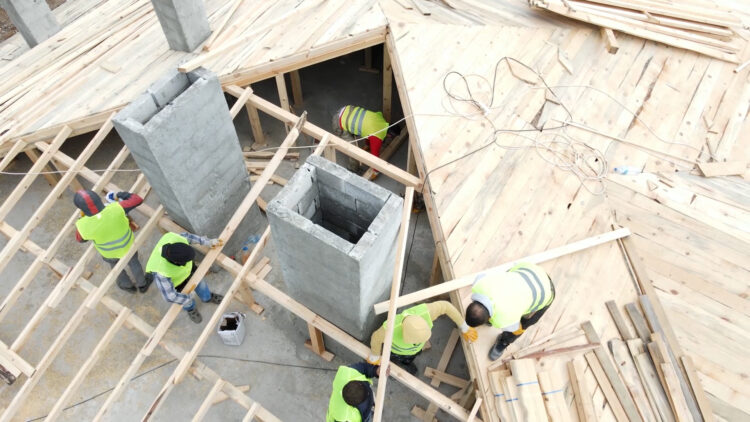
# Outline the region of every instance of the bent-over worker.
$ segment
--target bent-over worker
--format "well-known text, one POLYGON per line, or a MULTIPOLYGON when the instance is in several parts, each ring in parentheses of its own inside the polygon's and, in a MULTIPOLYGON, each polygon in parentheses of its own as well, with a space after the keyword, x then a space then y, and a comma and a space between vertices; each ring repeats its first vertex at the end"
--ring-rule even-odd
MULTIPOLYGON (((333 117, 333 132, 336 134, 347 133, 357 137, 367 137, 370 153, 379 158, 381 146, 388 135, 389 124, 385 119, 382 112, 373 112, 357 106, 348 105, 341 108, 333 117)), ((350 162, 350 169, 354 171, 355 163, 358 170, 359 162, 352 158, 350 162)))
POLYGON ((374 396, 371 388, 372 378, 379 376, 380 367, 366 362, 361 362, 346 366, 340 366, 337 371, 333 383, 333 387, 326 416, 326 422, 369 422, 373 418, 374 396))
MULTIPOLYGON (((391 349, 390 360, 402 366, 414 376, 417 372, 417 368, 413 361, 421 352, 426 342, 431 337, 433 321, 443 315, 447 315, 457 325, 465 341, 474 342, 477 338, 477 331, 464 321, 460 313, 449 301, 437 301, 430 303, 424 303, 409 308, 396 315, 391 349)), ((370 343, 371 349, 368 363, 379 364, 386 330, 387 320, 372 334, 370 343)))
POLYGON ((466 320, 469 326, 475 327, 489 322, 493 326, 502 330, 489 354, 490 360, 495 360, 501 356, 506 347, 514 341, 529 327, 537 322, 546 311, 554 300, 555 294, 554 286, 548 274, 538 265, 521 263, 504 273, 490 274, 483 273, 477 276, 472 287, 472 303, 466 308, 466 320))
MULTIPOLYGON (((164 234, 154 248, 146 265, 146 276, 154 280, 163 297, 167 302, 181 304, 193 322, 198 323, 202 322, 202 317, 196 308, 195 300, 190 295, 182 292, 195 271, 196 267, 194 264, 195 252, 189 244, 200 244, 214 248, 224 243, 219 239, 212 239, 187 232, 179 234, 169 232, 164 234)), ((195 291, 202 302, 221 303, 223 296, 211 292, 206 282, 202 280, 195 286, 195 291)))
MULTIPOLYGON (((81 210, 82 216, 76 222, 76 241, 81 242, 92 240, 96 249, 105 261, 113 268, 121 258, 126 255, 133 244, 134 236, 127 213, 141 204, 143 200, 140 196, 127 192, 111 193, 107 195, 114 201, 105 206, 98 194, 90 190, 78 190, 74 196, 74 204, 81 210)), ((117 278, 117 284, 120 289, 130 293, 135 293, 136 289, 145 294, 150 284, 146 279, 136 251, 128 263, 133 278, 132 281, 124 268, 117 278)))

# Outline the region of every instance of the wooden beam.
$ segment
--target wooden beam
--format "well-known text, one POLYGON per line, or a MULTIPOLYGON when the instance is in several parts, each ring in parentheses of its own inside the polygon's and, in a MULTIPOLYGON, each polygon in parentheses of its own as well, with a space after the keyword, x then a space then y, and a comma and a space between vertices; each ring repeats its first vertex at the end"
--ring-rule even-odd
POLYGON ((541 421, 547 419, 547 414, 537 377, 535 365, 533 359, 522 359, 518 360, 510 360, 509 365, 518 393, 518 402, 520 406, 522 420, 531 421, 541 421))
POLYGON ((691 357, 687 355, 682 355, 681 360, 686 372, 690 385, 698 403, 702 416, 706 422, 712 422, 715 420, 711 406, 696 371, 691 357))
MULTIPOLYGON (((398 308, 465 287, 470 286, 478 275, 496 272, 504 272, 511 268, 519 262, 523 262, 537 264, 544 262, 577 252, 615 240, 630 235, 629 229, 618 229, 566 245, 525 257, 476 273, 472 274, 431 287, 409 294, 399 297, 396 304, 398 308)), ((384 313, 390 303, 386 301, 374 305, 374 309, 376 314, 384 313)))
POLYGON ((247 99, 253 92, 251 88, 247 87, 243 92, 240 97, 238 97, 235 103, 230 110, 230 114, 233 120, 241 109, 246 105, 247 99))
POLYGON ((619 49, 619 45, 616 38, 613 30, 605 27, 601 27, 600 30, 603 39, 605 43, 606 49, 609 54, 616 54, 619 49))
POLYGON ((596 422, 596 417, 592 400, 592 396, 584 382, 584 371, 586 363, 581 357, 577 357, 567 363, 569 377, 571 385, 573 389, 578 416, 581 422, 596 422))
POLYGON ((625 308, 635 328, 639 338, 646 344, 650 339, 650 331, 647 324, 636 303, 630 303, 626 304, 625 308))
POLYGON ((384 117, 387 122, 392 123, 392 94, 393 74, 390 57, 387 48, 383 48, 383 95, 382 97, 383 101, 382 112, 384 117))
POLYGON ((440 382, 459 388, 465 388, 471 381, 449 374, 431 367, 426 367, 424 373, 426 377, 432 378, 433 382, 441 383, 440 382))
MULTIPOLYGON (((255 260, 265 245, 270 234, 270 225, 265 231, 248 258, 237 273, 229 289, 209 320, 204 330, 194 344, 190 352, 183 357, 152 403, 142 421, 149 420, 163 403, 176 384, 181 382, 202 348, 205 344, 234 295, 244 281, 246 275, 250 275, 252 288, 252 280, 257 277, 250 271, 255 260)), ((259 180, 251 189, 221 235, 220 239, 228 238, 256 200, 264 186, 278 167, 289 148, 298 138, 301 125, 305 122, 307 115, 306 111, 298 119, 296 123, 282 143, 274 156, 269 162, 268 166, 261 175, 259 180)), ((206 266, 203 274, 198 274, 204 265, 208 256, 203 262, 192 278, 187 288, 196 281, 201 279, 210 266, 206 266)), ((218 253, 214 253, 211 262, 218 257, 218 253)))
MULTIPOLYGON (((437 371, 443 372, 446 370, 460 337, 459 331, 454 328, 452 330, 437 366, 437 371)), ((438 409, 438 408, 434 403, 430 403, 425 413, 425 417, 421 420, 431 421, 434 417, 438 409)), ((433 376, 430 385, 436 388, 440 386, 441 379, 433 376)), ((427 367, 424 372, 426 376, 430 377, 427 372, 427 367)), ((458 388, 463 388, 466 386, 462 386, 458 388)))
POLYGON ((292 90, 293 104, 296 109, 301 109, 303 106, 303 98, 301 82, 301 77, 298 70, 294 70, 289 72, 290 76, 292 90))
POLYGON ((545 405, 547 409, 547 413, 550 422, 571 422, 570 413, 565 398, 565 386, 558 378, 556 372, 546 371, 540 371, 537 375, 542 392, 545 405))
POLYGON ((217 27, 213 31, 210 37, 204 44, 202 48, 203 51, 208 51, 212 48, 213 44, 226 26, 228 22, 234 14, 237 9, 244 0, 235 0, 231 7, 222 19, 217 27))
MULTIPOLYGON (((376 169, 397 181, 408 186, 415 187, 416 190, 421 189, 422 185, 422 181, 397 167, 365 151, 309 122, 305 122, 301 131, 317 139, 321 140, 327 135, 331 137, 329 143, 334 145, 340 151, 376 169)), ((290 123, 296 121, 296 116, 269 102, 255 95, 250 97, 249 101, 260 110, 286 123, 290 123)), ((233 86, 229 86, 224 89, 232 95, 239 96, 242 91, 239 87, 233 86)))
POLYGON ((640 378, 627 346, 623 340, 616 338, 609 340, 609 347, 615 362, 615 366, 619 371, 625 384, 631 395, 639 413, 644 421, 650 421, 657 420, 658 415, 652 408, 644 388, 640 380, 640 378))
MULTIPOLYGON (((637 421, 640 417, 634 401, 628 392, 622 380, 618 375, 617 371, 604 348, 600 346, 593 350, 601 365, 613 389, 629 420, 633 420, 637 421)), ((581 325, 587 338, 592 343, 600 343, 601 341, 592 324, 588 321, 581 325)))
MULTIPOLYGON (((290 106, 284 74, 279 74, 275 77, 280 103, 282 109, 288 112, 292 112, 290 106)), ((289 132, 290 126, 288 123, 285 123, 286 130, 289 132)))
POLYGON ((474 421, 483 401, 482 398, 477 395, 475 403, 466 421, 466 422, 470 422, 474 421))
POLYGON ((388 314, 384 339, 381 356, 381 373, 386 375, 380 377, 375 398, 375 407, 373 421, 378 422, 382 421, 382 411, 384 406, 386 385, 388 377, 388 369, 390 365, 390 359, 393 336, 395 326, 396 308, 395 304, 400 290, 408 234, 412 203, 414 195, 414 191, 413 187, 407 187, 405 193, 404 197, 401 222, 395 255, 396 257, 394 268, 390 295, 391 301, 391 305, 388 310, 388 314))
POLYGON ((7 367, 11 366, 18 369, 22 373, 28 377, 30 377, 37 371, 32 365, 27 362, 13 350, 7 347, 4 343, 0 341, 0 355, 5 363, 10 365, 2 365, 7 367))
POLYGON ((698 166, 705 178, 713 177, 735 175, 743 175, 747 170, 747 162, 743 161, 730 161, 726 162, 699 163, 698 166))
MULTIPOLYGON (((48 165, 46 165, 40 170, 43 172, 42 176, 46 179, 49 185, 53 187, 57 184, 58 178, 51 172, 55 171, 48 165)), ((37 162, 39 158, 39 154, 33 149, 29 149, 24 152, 32 162, 32 164, 37 162)))
POLYGON ((635 338, 633 331, 629 325, 625 321, 622 314, 615 301, 611 300, 605 303, 606 306, 620 334, 623 339, 627 340, 635 338))
POLYGON ((99 359, 102 352, 107 347, 126 320, 130 316, 131 312, 128 308, 124 308, 118 315, 107 331, 97 344, 93 351, 89 354, 87 359, 78 371, 63 393, 58 399, 44 421, 50 422, 55 421, 61 414, 64 408, 70 401, 73 395, 83 382, 85 378, 99 359))
POLYGON ((149 220, 147 224, 142 227, 135 239, 129 251, 115 265, 99 286, 88 294, 84 302, 68 321, 37 365, 35 374, 28 379, 16 394, 6 410, 0 417, 0 422, 10 422, 20 409, 21 405, 25 403, 28 396, 47 370, 72 334, 84 319, 89 310, 93 309, 113 283, 118 275, 125 267, 135 251, 145 243, 150 231, 154 228, 164 212, 162 205, 149 220))
MULTIPOLYGON (((603 369, 601 364, 594 352, 589 352, 585 354, 586 361, 587 360, 607 402, 615 417, 618 422, 628 422, 628 417, 623 408, 606 374, 603 369)), ((640 419, 634 419, 637 421, 640 419)))
POLYGON ((218 379, 214 384, 212 388, 207 395, 196 413, 192 419, 192 422, 201 422, 213 405, 214 400, 222 390, 226 382, 222 379, 218 379))
POLYGON ((335 356, 330 352, 325 349, 325 345, 323 337, 322 332, 314 326, 308 323, 308 328, 310 339, 306 340, 305 345, 309 350, 323 358, 325 360, 330 362, 335 356))

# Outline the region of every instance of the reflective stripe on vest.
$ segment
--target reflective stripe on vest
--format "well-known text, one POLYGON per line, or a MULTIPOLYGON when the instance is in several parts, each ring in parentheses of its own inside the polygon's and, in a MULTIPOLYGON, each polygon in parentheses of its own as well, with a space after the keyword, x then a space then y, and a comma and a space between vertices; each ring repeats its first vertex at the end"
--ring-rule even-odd
POLYGON ((477 277, 472 289, 472 299, 484 304, 491 303, 490 322, 494 327, 503 328, 518 322, 522 316, 532 313, 548 305, 552 301, 551 284, 548 276, 541 267, 531 264, 520 264, 505 273, 493 274, 486 274, 482 277, 477 277))
POLYGON ((178 266, 171 263, 161 256, 162 247, 166 244, 177 243, 181 243, 188 244, 188 241, 183 237, 175 233, 169 232, 163 235, 152 251, 146 266, 145 272, 158 273, 163 276, 169 277, 175 287, 179 285, 189 277, 193 267, 192 261, 182 266, 178 266))
POLYGON ((354 369, 346 366, 339 366, 333 382, 333 387, 326 416, 326 422, 361 422, 361 416, 358 409, 349 405, 344 401, 343 394, 344 387, 351 381, 365 381, 371 384, 372 382, 365 375, 354 369))
POLYGON ((361 107, 351 106, 346 106, 343 110, 340 117, 341 128, 346 131, 356 136, 374 136, 382 140, 386 137, 387 133, 388 123, 383 116, 381 112, 377 112, 369 111, 361 107))
POLYGON ((122 206, 118 203, 113 203, 106 206, 97 214, 90 216, 85 216, 76 221, 76 228, 83 239, 92 240, 96 249, 104 258, 115 259, 120 259, 128 252, 133 242, 133 233, 130 228, 128 218, 122 206))
MULTIPOLYGON (((411 356, 416 354, 421 351, 425 344, 426 343, 419 343, 415 344, 405 342, 403 338, 403 319, 407 316, 413 315, 418 316, 426 321, 431 330, 433 323, 429 313, 429 310, 426 304, 422 304, 406 309, 396 316, 391 351, 396 354, 404 356, 411 356)), ((387 320, 383 324, 384 329, 387 324, 387 320)))

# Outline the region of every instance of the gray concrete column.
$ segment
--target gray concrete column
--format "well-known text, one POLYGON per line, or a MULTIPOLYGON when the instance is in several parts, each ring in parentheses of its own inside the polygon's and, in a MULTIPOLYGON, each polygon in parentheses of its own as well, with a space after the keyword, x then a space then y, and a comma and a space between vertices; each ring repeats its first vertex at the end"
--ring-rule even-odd
MULTIPOLYGON (((152 84, 146 92, 133 101, 115 116, 113 123, 140 168, 174 221, 194 233, 214 237, 219 235, 251 187, 240 145, 221 86, 216 76, 202 67, 186 74, 174 71, 152 84)), ((255 204, 225 247, 228 254, 236 253, 250 235, 261 233, 266 221, 255 204)))
POLYGON ((329 161, 317 156, 311 156, 289 181, 279 194, 268 204, 267 210, 272 237, 289 294, 315 312, 362 341, 366 341, 376 326, 376 318, 372 310, 373 304, 388 299, 395 261, 396 242, 401 221, 402 197, 360 177, 329 161))
POLYGON ((151 0, 153 6, 169 45, 172 50, 184 51, 189 52, 195 50, 197 46, 207 39, 211 32, 203 0, 151 0))
POLYGON ((27 43, 31 48, 44 41, 59 31, 60 27, 52 14, 50 9, 45 0, 0 0, 0 5, 7 13, 11 21, 21 34, 27 43))

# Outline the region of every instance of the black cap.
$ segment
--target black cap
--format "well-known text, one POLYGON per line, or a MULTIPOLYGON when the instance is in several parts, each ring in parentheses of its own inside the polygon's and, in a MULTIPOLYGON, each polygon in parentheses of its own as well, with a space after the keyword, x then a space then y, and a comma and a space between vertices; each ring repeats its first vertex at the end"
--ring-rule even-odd
POLYGON ((182 266, 193 260, 195 256, 195 252, 192 247, 184 243, 172 243, 170 244, 166 244, 162 246, 161 256, 171 263, 178 266, 182 266))

